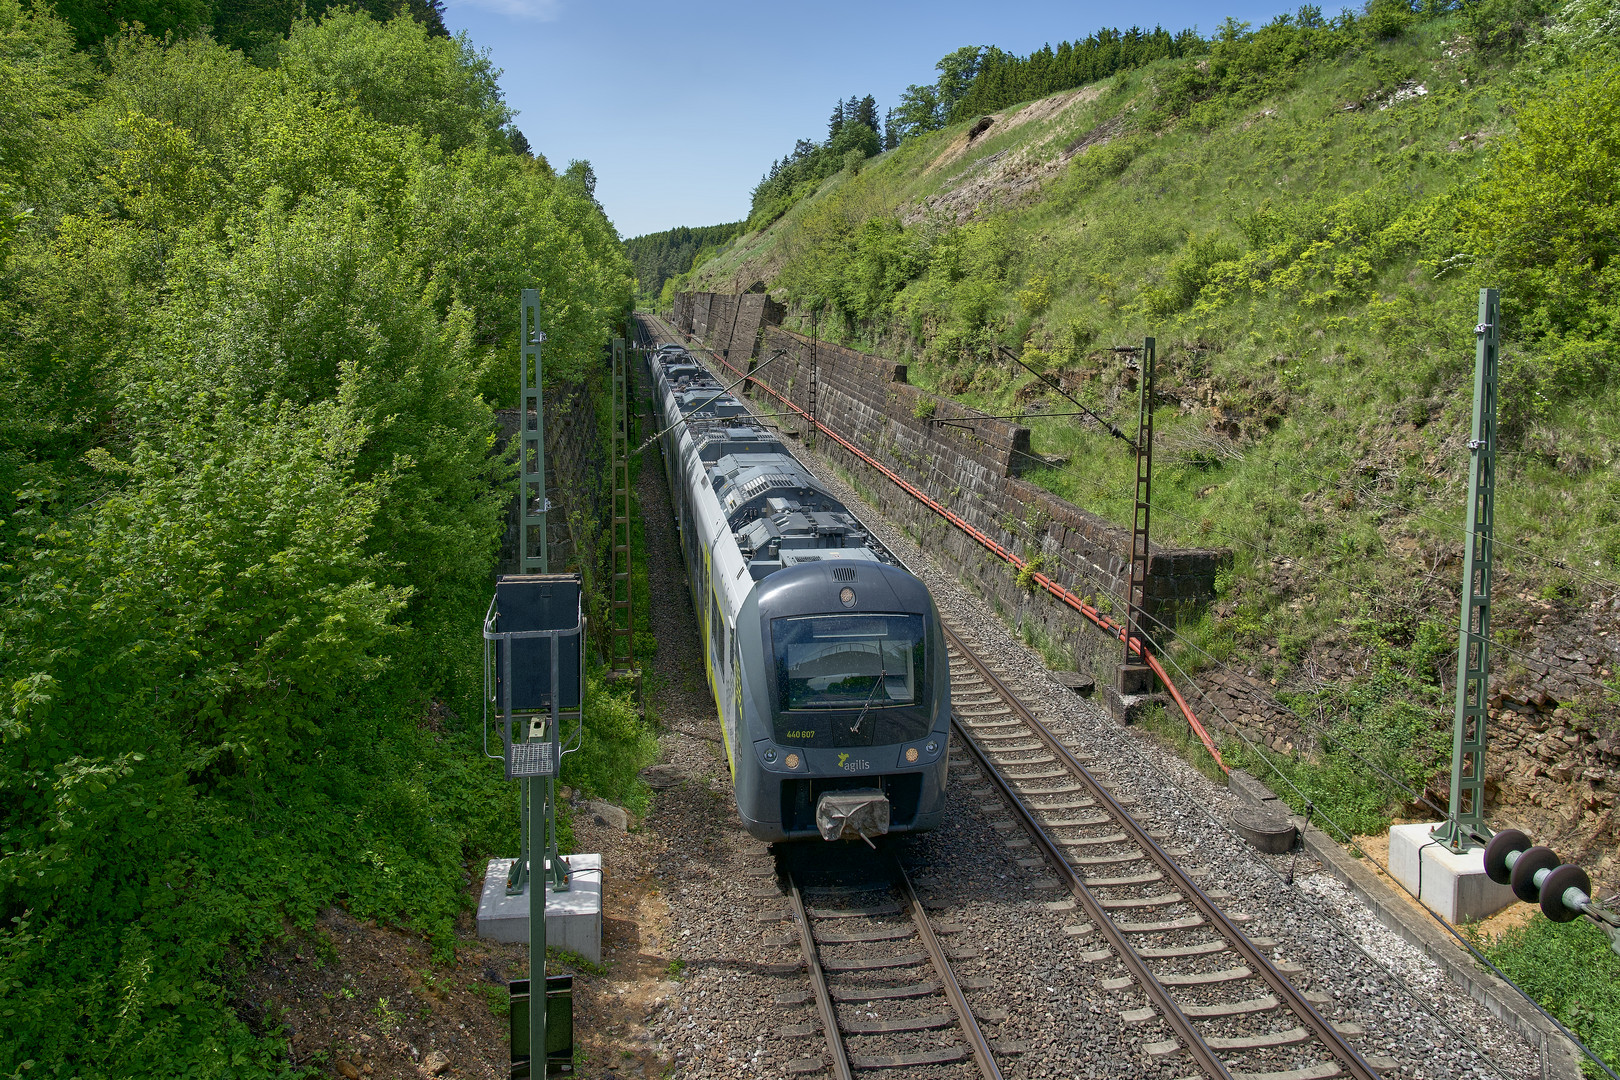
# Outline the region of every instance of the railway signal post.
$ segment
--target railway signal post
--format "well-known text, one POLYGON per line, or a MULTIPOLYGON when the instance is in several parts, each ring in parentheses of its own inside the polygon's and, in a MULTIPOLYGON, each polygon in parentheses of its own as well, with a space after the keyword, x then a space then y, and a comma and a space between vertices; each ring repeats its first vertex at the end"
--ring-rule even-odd
MULTIPOLYGON (((537 290, 523 290, 520 306, 519 401, 518 574, 499 577, 484 622, 484 747, 486 756, 502 761, 506 778, 519 784, 520 847, 517 858, 490 860, 478 912, 478 935, 496 940, 528 943, 530 979, 510 983, 512 1078, 569 1070, 572 1056, 571 977, 545 975, 549 920, 560 945, 596 961, 600 958, 601 908, 601 863, 599 855, 560 856, 556 840, 557 777, 563 756, 580 748, 583 732, 585 629, 580 575, 548 573, 543 391, 537 290), (500 753, 489 752, 490 720, 500 732, 500 753)), ((622 362, 623 341, 616 350, 622 362)))
POLYGON ((1498 358, 1500 310, 1498 292, 1493 289, 1481 289, 1476 330, 1476 366, 1470 461, 1469 494, 1465 530, 1466 535, 1448 820, 1434 830, 1435 839, 1456 853, 1487 842, 1492 834, 1484 820, 1484 762, 1486 750, 1490 627, 1490 595, 1492 574, 1498 358))

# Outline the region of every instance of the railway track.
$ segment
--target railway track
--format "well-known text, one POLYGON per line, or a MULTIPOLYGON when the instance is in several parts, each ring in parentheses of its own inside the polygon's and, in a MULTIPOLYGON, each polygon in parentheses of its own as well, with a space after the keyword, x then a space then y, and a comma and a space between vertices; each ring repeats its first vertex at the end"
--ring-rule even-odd
POLYGON ((1073 899, 1054 903, 1052 910, 1074 910, 1088 919, 1064 928, 1073 936, 1100 938, 1106 946, 1082 954, 1083 961, 1119 972, 1101 979, 1104 989, 1143 1003, 1119 1011, 1124 1023, 1140 1028, 1146 1053, 1169 1062, 1183 1053, 1204 1077, 1239 1080, 1321 1080, 1343 1076, 1375 1080, 1378 1074, 1346 1040, 1356 1030, 1338 1031, 1262 950, 1276 944, 1264 938, 1250 939, 1123 804, 1018 698, 949 626, 945 627, 952 668, 952 702, 958 736, 991 787, 978 793, 999 795, 1070 890, 1073 899))
MULTIPOLYGON (((810 983, 809 991, 780 995, 777 1005, 815 1004, 817 1021, 783 1028, 780 1034, 789 1039, 822 1036, 826 1051, 794 1059, 787 1066, 791 1074, 830 1073, 838 1080, 850 1080, 858 1072, 960 1065, 956 1070, 936 1075, 977 1075, 985 1080, 1000 1080, 1000 1072, 965 990, 986 987, 990 980, 958 979, 942 936, 965 928, 951 924, 934 927, 898 858, 890 852, 806 852, 801 848, 778 853, 778 868, 790 907, 779 914, 793 921, 810 983)), ((791 933, 777 940, 784 945, 793 940, 791 933)))
MULTIPOLYGON (((1065 931, 1098 946, 1082 953, 1144 1051, 1175 1075, 1197 1074, 1216 1080, 1376 1080, 1378 1072, 1346 1041, 1360 1030, 1332 1025, 1288 978, 1302 969, 1275 965, 1265 954, 1276 942, 1243 934, 1239 916, 1228 916, 1187 870, 1127 811, 1126 804, 1044 725, 948 624, 955 735, 970 756, 958 763, 977 769, 987 783, 966 793, 984 798, 986 811, 1012 813, 996 825, 1010 831, 1020 825, 1073 897, 1047 906, 1057 913, 1075 912, 1065 931)), ((803 887, 779 857, 792 917, 812 986, 807 996, 783 995, 778 1005, 815 1001, 827 1052, 794 1060, 790 1072, 832 1072, 842 1080, 859 1070, 975 1063, 983 1077, 998 1076, 993 1055, 899 862, 894 861, 884 884, 803 887), (934 975, 918 982, 915 969, 925 965, 934 975)), ((816 1024, 784 1028, 782 1035, 799 1038, 816 1035, 816 1024)))

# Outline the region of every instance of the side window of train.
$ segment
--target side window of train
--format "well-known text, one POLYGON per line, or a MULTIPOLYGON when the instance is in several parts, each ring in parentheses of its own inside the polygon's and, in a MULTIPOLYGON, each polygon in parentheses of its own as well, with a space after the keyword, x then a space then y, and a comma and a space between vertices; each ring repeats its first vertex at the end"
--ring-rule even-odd
POLYGON ((734 713, 740 724, 743 713, 742 706, 742 676, 740 665, 739 635, 734 632, 728 633, 729 641, 730 670, 733 681, 733 705, 734 713))
MULTIPOLYGON (((698 565, 697 571, 700 582, 699 596, 712 596, 709 555, 701 544, 695 544, 698 565)), ((712 613, 710 623, 712 629, 712 613)))
POLYGON ((723 643, 724 627, 724 620, 721 614, 717 593, 711 591, 710 595, 711 601, 710 624, 711 649, 717 666, 723 664, 727 656, 723 643))

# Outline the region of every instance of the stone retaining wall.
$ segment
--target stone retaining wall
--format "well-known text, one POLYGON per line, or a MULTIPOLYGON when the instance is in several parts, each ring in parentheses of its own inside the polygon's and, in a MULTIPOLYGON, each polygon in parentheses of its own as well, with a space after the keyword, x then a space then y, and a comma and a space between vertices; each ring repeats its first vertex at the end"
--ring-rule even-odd
MULTIPOLYGON (((547 520, 549 566, 553 572, 562 572, 576 561, 579 539, 574 534, 573 524, 580 520, 600 521, 607 503, 609 479, 595 407, 589 387, 582 383, 548 386, 544 402, 547 493, 552 505, 547 520)), ((515 494, 509 504, 498 574, 512 574, 518 571, 518 506, 515 494)), ((516 446, 512 441, 518 430, 518 409, 497 410, 501 431, 497 452, 510 462, 516 462, 516 446)), ((510 482, 515 493, 516 479, 510 482)))
MULTIPOLYGON (((1020 474, 1041 461, 1031 451, 1027 427, 981 416, 960 405, 907 384, 905 365, 797 334, 780 327, 782 309, 759 294, 679 294, 672 318, 677 329, 700 340, 732 378, 749 371, 765 387, 806 411, 811 409, 811 375, 815 371, 815 414, 821 422, 924 492, 1003 548, 1035 564, 1041 572, 1107 611, 1118 611, 1127 586, 1130 533, 1020 478, 1020 474), (750 330, 757 306, 759 330, 750 330)), ((1006 617, 1046 645, 1060 650, 1101 683, 1113 684, 1123 647, 1076 611, 1031 583, 1021 585, 1011 565, 830 439, 816 445, 890 518, 951 564, 1006 617)), ((1230 556, 1226 551, 1155 548, 1149 554, 1147 607, 1151 615, 1169 623, 1212 598, 1215 573, 1230 556)), ((764 412, 783 407, 760 387, 749 391, 764 412)), ((793 418, 784 421, 788 428, 807 426, 793 418)))

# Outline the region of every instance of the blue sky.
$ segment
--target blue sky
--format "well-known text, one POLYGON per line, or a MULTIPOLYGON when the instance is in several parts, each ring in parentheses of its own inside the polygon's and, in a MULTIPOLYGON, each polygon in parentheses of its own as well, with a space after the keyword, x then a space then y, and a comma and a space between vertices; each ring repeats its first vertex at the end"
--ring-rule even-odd
POLYGON ((1147 0, 1133 5, 937 0, 933 3, 827 0, 813 6, 620 0, 447 0, 446 22, 453 32, 466 30, 504 72, 502 84, 528 140, 560 170, 571 159, 590 160, 598 177, 597 197, 625 237, 683 225, 704 225, 741 219, 747 214, 750 190, 773 160, 788 152, 797 137, 823 138, 834 101, 871 92, 885 111, 908 84, 933 81, 935 61, 960 45, 993 44, 1020 54, 1060 40, 1082 38, 1100 26, 1198 27, 1206 36, 1227 14, 1259 25, 1291 4, 1277 0, 1214 0, 1216 8, 1181 0, 1147 0))

